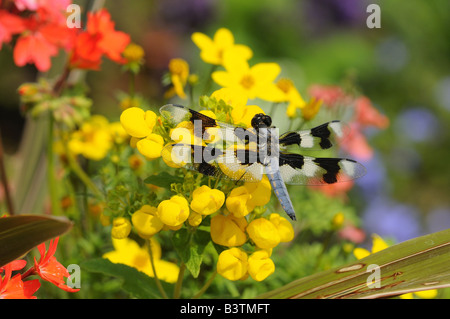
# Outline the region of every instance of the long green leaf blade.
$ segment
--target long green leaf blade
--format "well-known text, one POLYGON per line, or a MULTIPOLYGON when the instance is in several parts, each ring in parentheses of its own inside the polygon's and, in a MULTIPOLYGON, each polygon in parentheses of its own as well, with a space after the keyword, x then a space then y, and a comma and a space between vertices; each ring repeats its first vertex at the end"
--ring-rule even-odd
POLYGON ((20 257, 36 246, 48 240, 61 235, 70 230, 72 223, 68 220, 64 218, 59 218, 46 216, 30 215, 19 215, 15 216, 0 218, 0 267, 20 257))
POLYGON ((441 288, 450 287, 450 229, 412 239, 393 246, 348 265, 309 276, 295 281, 280 288, 259 296, 261 298, 376 298, 392 296, 410 292, 441 288), (375 272, 379 270, 379 277, 376 281, 375 272))

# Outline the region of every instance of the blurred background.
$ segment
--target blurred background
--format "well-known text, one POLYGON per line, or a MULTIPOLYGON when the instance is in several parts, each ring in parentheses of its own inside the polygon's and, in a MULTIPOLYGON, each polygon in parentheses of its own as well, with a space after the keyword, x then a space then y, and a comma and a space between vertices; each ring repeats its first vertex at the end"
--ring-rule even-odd
MULTIPOLYGON (((282 76, 291 78, 302 95, 308 97, 307 88, 312 84, 343 85, 349 81, 391 120, 388 129, 367 132, 375 154, 370 160, 363 162, 369 173, 357 182, 361 190, 361 226, 367 234, 375 233, 398 242, 424 234, 450 228, 450 134, 448 129, 450 122, 450 2, 446 0, 377 1, 373 0, 288 0, 281 1, 261 0, 154 0, 150 1, 104 1, 118 29, 129 33, 133 41, 145 49, 145 66, 138 78, 136 90, 153 106, 160 105, 164 92, 161 79, 171 58, 180 57, 188 60, 193 74, 206 75, 211 67, 199 60, 199 51, 189 37, 193 32, 199 31, 212 36, 219 27, 231 29, 237 43, 245 44, 252 48, 254 53, 251 63, 274 61, 282 65, 282 76), (381 9, 381 28, 369 29, 366 24, 367 5, 377 3, 381 9)), ((18 86, 24 82, 34 80, 38 74, 33 66, 19 68, 13 64, 11 48, 5 46, 0 52, 0 127, 7 154, 13 155, 18 149, 25 121, 19 107, 18 86)), ((117 120, 121 110, 118 106, 118 90, 127 91, 128 80, 126 76, 119 77, 121 67, 104 60, 101 72, 88 72, 86 79, 94 105, 93 111, 117 120)), ((84 6, 86 1, 74 1, 84 6)))

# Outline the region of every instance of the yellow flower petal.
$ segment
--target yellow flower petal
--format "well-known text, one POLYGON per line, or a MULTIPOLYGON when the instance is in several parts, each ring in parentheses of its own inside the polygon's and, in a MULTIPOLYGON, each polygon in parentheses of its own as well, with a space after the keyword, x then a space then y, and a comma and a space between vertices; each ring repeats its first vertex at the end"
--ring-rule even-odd
POLYGON ((150 133, 146 138, 142 139, 136 143, 137 148, 140 153, 149 159, 154 159, 160 157, 163 147, 164 142, 163 138, 159 135, 158 134, 150 133))
MULTIPOLYGON (((136 107, 132 107, 123 111, 120 117, 120 122, 125 130, 128 134, 134 137, 141 138, 145 137, 152 132, 153 126, 149 126, 145 118, 152 118, 153 116, 151 115, 152 111, 146 111, 150 113, 146 113, 143 109, 136 107)), ((156 114, 154 115, 155 119, 156 119, 156 114)))
POLYGON ((232 215, 225 216, 220 214, 218 214, 211 219, 211 238, 213 242, 220 245, 229 247, 240 246, 244 244, 247 240, 247 237, 244 231, 247 224, 245 218, 236 218, 232 215))
POLYGON ((249 236, 258 247, 265 249, 272 248, 276 246, 280 243, 280 237, 277 229, 273 223, 268 220, 264 218, 257 218, 252 221, 247 228, 247 232, 249 236))
POLYGON ((216 189, 212 189, 205 185, 204 185, 194 190, 192 194, 193 198, 190 205, 191 209, 198 213, 202 215, 209 215, 215 212, 221 208, 225 201, 225 194, 221 191, 216 189))
POLYGON ((120 239, 127 238, 131 230, 131 224, 129 220, 127 218, 119 217, 120 218, 115 218, 113 221, 113 226, 111 230, 111 234, 113 238, 120 239))
POLYGON ((294 239, 294 230, 291 223, 285 218, 276 213, 272 213, 269 217, 269 221, 274 224, 277 230, 280 237, 280 242, 288 242, 294 239))
POLYGON ((233 281, 242 279, 247 273, 248 265, 248 257, 246 253, 242 250, 234 247, 229 249, 222 252, 219 256, 217 264, 217 271, 220 275, 229 280, 233 280, 233 281))
POLYGON ((359 260, 360 259, 362 259, 370 255, 370 252, 368 250, 361 248, 355 248, 353 251, 354 256, 359 260))
POLYGON ((143 205, 140 210, 133 213, 132 218, 132 223, 139 235, 143 238, 149 238, 160 231, 164 225, 162 221, 156 216, 157 212, 157 207, 152 207, 148 205, 143 205))
POLYGON ((386 242, 379 236, 375 234, 371 237, 373 238, 372 246, 372 250, 371 252, 372 254, 388 248, 388 246, 386 242))
POLYGON ((249 256, 248 261, 248 272, 253 279, 257 281, 261 281, 265 279, 272 274, 275 270, 275 265, 269 257, 269 253, 265 250, 258 250, 249 256))
POLYGON ((189 218, 189 207, 188 203, 185 198, 178 195, 176 195, 167 200, 162 201, 158 206, 157 215, 161 220, 165 224, 169 226, 174 226, 175 227, 180 225, 189 218))

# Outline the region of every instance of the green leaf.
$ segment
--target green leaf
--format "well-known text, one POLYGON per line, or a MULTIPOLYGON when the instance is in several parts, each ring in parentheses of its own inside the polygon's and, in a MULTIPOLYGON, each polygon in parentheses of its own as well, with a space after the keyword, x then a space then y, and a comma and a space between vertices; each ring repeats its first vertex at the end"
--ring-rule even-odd
POLYGON ((144 181, 144 183, 149 184, 150 184, 168 189, 170 189, 170 185, 174 183, 183 183, 183 178, 175 176, 172 175, 166 172, 162 172, 158 174, 157 174, 147 177, 144 181))
POLYGON ((280 288, 259 296, 261 298, 376 298, 393 296, 411 292, 450 287, 450 269, 449 265, 450 255, 450 229, 412 239, 390 247, 360 260, 344 266, 309 276, 292 282, 280 288))
MULTIPOLYGON (((154 279, 132 267, 122 264, 115 264, 106 259, 100 258, 89 260, 81 263, 82 268, 90 272, 100 273, 119 278, 123 283, 123 289, 132 296, 139 299, 158 298, 162 298, 158 290, 154 279)), ((171 286, 166 283, 161 282, 166 291, 171 286)))
POLYGON ((175 233, 172 238, 173 244, 178 254, 182 260, 186 267, 191 273, 194 278, 198 277, 200 271, 200 267, 203 259, 203 253, 206 246, 210 241, 211 239, 209 232, 197 229, 194 233, 190 232, 186 229, 181 229, 175 233))
POLYGON ((0 267, 22 256, 36 246, 48 240, 61 235, 68 231, 72 226, 72 222, 65 218, 33 215, 20 215, 8 217, 0 218, 0 267))

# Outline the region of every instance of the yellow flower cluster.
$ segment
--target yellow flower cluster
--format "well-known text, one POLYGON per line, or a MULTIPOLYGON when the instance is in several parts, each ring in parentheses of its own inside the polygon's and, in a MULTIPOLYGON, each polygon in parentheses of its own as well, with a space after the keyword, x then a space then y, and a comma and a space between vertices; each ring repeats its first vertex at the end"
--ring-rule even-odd
POLYGON ((122 112, 120 118, 120 122, 123 128, 131 137, 130 143, 132 147, 137 147, 138 151, 148 159, 154 159, 159 158, 164 144, 164 140, 162 136, 152 132, 157 122, 157 115, 151 111, 145 111, 138 107, 130 107, 122 112))
POLYGON ((89 159, 96 160, 101 160, 106 156, 114 144, 114 143, 119 144, 123 143, 127 138, 126 132, 118 122, 109 122, 107 118, 101 115, 94 115, 76 131, 71 134, 68 144, 69 151, 73 154, 77 155, 79 154, 89 159))
MULTIPOLYGON (((260 182, 247 182, 240 186, 224 181, 215 183, 222 188, 211 188, 210 184, 203 186, 199 179, 190 180, 178 188, 170 189, 176 193, 156 204, 144 205, 134 212, 129 219, 124 216, 113 221, 113 238, 126 238, 133 229, 140 237, 152 240, 159 232, 167 230, 177 231, 182 228, 209 227, 211 240, 226 249, 221 252, 217 261, 217 273, 230 280, 241 280, 250 277, 257 281, 262 281, 274 272, 275 265, 271 258, 273 248, 294 238, 294 231, 290 221, 276 213, 266 216, 263 206, 269 203, 272 191, 269 179, 265 175, 260 182), (201 224, 207 218, 209 223, 201 224)), ((252 66, 249 62, 254 53, 247 46, 235 43, 233 35, 229 30, 222 28, 212 38, 200 33, 194 33, 191 38, 201 51, 200 56, 206 62, 225 69, 211 72, 211 79, 222 87, 209 95, 210 104, 201 113, 214 119, 218 119, 251 128, 251 121, 254 115, 265 112, 257 105, 247 103, 256 98, 276 103, 287 102, 289 114, 294 117, 297 109, 302 109, 307 105, 291 80, 283 79, 276 81, 281 72, 281 67, 276 63, 259 63, 252 66)), ((131 136, 130 144, 148 159, 162 158, 167 165, 173 168, 182 168, 186 162, 184 158, 176 158, 170 147, 164 148, 166 144, 206 145, 215 142, 216 128, 208 128, 204 139, 194 135, 193 122, 183 121, 174 126, 159 118, 154 112, 132 106, 125 109, 121 114, 120 121, 126 133, 131 136)), ((172 87, 166 94, 166 99, 175 95, 181 98, 186 98, 185 86, 194 84, 197 80, 191 77, 188 63, 181 59, 172 59, 169 64, 169 74, 172 87)), ((220 167, 225 174, 232 178, 236 176, 236 172, 219 163, 220 167)))

